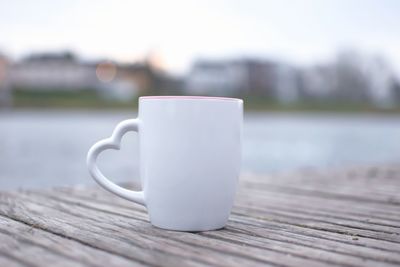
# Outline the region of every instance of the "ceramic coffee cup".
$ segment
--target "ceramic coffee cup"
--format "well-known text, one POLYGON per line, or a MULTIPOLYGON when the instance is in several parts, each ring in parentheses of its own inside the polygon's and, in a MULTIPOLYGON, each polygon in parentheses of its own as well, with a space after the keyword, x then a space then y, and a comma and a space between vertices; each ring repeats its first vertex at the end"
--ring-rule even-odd
POLYGON ((97 142, 88 152, 87 161, 89 172, 97 183, 107 190, 123 198, 146 206, 149 215, 150 221, 154 226, 166 229, 182 231, 202 231, 222 228, 226 224, 233 204, 241 163, 241 144, 243 109, 243 100, 232 98, 181 96, 151 96, 139 98, 138 118, 123 121, 117 125, 111 137, 97 142), (119 149, 122 136, 129 131, 138 131, 139 143, 140 172, 143 191, 134 191, 123 188, 112 182, 101 173, 96 164, 96 159, 101 152, 107 149, 119 149))

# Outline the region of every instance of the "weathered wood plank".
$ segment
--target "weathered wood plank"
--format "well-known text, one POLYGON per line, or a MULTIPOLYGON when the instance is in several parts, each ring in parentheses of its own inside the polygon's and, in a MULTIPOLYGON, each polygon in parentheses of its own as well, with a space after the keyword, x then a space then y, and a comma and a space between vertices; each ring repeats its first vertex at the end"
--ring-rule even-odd
POLYGON ((286 194, 282 194, 278 192, 269 191, 260 193, 253 190, 251 194, 244 194, 240 192, 237 197, 238 203, 242 203, 244 201, 258 201, 262 200, 263 205, 273 205, 285 208, 293 208, 310 212, 314 212, 326 214, 328 216, 358 220, 367 221, 373 224, 377 224, 400 227, 400 217, 395 214, 386 213, 377 215, 378 209, 365 208, 364 206, 356 205, 350 205, 347 203, 331 201, 326 201, 316 200, 313 198, 291 195, 290 197, 286 194))
MULTIPOLYGON (((349 232, 348 233, 349 236, 354 237, 356 234, 349 232), (351 234, 352 235, 350 235, 350 234, 351 234)), ((124 204, 127 204, 127 202, 124 202, 124 204)), ((100 194, 101 194, 101 193, 100 192, 100 194)), ((128 204, 129 204, 129 203, 128 202, 128 204)))
POLYGON ((400 249, 397 245, 387 241, 368 238, 361 238, 357 236, 351 235, 351 233, 346 233, 331 231, 327 231, 323 229, 316 229, 288 223, 275 221, 267 219, 250 217, 246 214, 234 213, 230 220, 246 228, 252 226, 263 229, 270 229, 278 231, 283 234, 287 232, 316 238, 315 244, 324 243, 328 240, 335 241, 339 243, 346 243, 358 246, 377 249, 378 251, 384 251, 395 252, 395 255, 399 255, 400 249))
POLYGON ((116 197, 98 188, 66 188, 36 191, 0 192, 0 266, 144 266, 337 266, 400 266, 400 196, 400 168, 393 165, 382 167, 367 167, 332 170, 328 171, 304 170, 294 173, 263 176, 250 175, 242 178, 231 218, 225 229, 199 233, 184 233, 163 230, 150 226, 145 208, 116 197))
POLYGON ((308 212, 305 209, 303 213, 302 210, 291 209, 274 206, 273 204, 267 205, 258 205, 257 202, 249 202, 251 203, 237 204, 235 207, 236 210, 253 212, 254 216, 261 216, 265 215, 278 220, 285 220, 289 221, 294 218, 299 223, 307 222, 305 223, 318 223, 320 226, 325 225, 328 227, 336 227, 339 229, 347 229, 350 231, 357 231, 369 233, 375 232, 382 234, 381 239, 387 238, 387 240, 393 240, 392 235, 398 235, 400 229, 397 227, 371 224, 367 222, 352 220, 347 219, 349 218, 338 218, 334 216, 328 216, 321 214, 316 215, 308 212))
MULTIPOLYGON (((279 246, 274 245, 274 247, 269 247, 270 250, 276 250, 288 254, 286 253, 291 253, 291 252, 290 248, 289 250, 286 249, 287 245, 291 245, 291 243, 286 242, 287 244, 283 244, 282 248, 279 246)), ((321 254, 326 253, 326 251, 316 251, 312 250, 307 254, 312 254, 307 256, 309 256, 309 258, 313 258, 313 254, 315 258, 321 258, 321 254)), ((341 264, 345 264, 345 262, 352 262, 353 258, 352 260, 350 256, 349 259, 342 261, 341 264)), ((333 253, 331 253, 327 252, 328 256, 332 258, 336 258, 338 256, 336 255, 329 255, 333 253)), ((244 242, 238 241, 239 243, 243 245, 246 244, 247 246, 251 246, 251 244, 247 244, 244 242)), ((222 233, 225 231, 217 231, 213 233, 222 233)), ((141 214, 137 215, 136 216, 140 218, 143 215, 141 214)), ((302 254, 298 254, 298 256, 302 256, 302 254)), ((68 201, 71 201, 69 198, 68 201)), ((327 261, 329 262, 329 258, 327 261)), ((363 261, 365 264, 364 260, 363 258, 363 261)), ((230 241, 234 242, 233 240, 230 241)), ((294 251, 296 250, 291 249, 294 251)), ((284 243, 286 243, 285 242, 281 242, 284 243)), ((308 248, 304 249, 307 250, 307 249, 308 248)), ((360 259, 355 259, 358 260, 360 259)))
MULTIPOLYGON (((52 233, 72 239, 92 247, 125 257, 133 261, 138 261, 151 266, 173 266, 177 261, 188 266, 206 266, 203 264, 194 262, 190 260, 184 259, 154 250, 153 246, 159 246, 159 244, 154 244, 151 240, 147 242, 146 237, 137 233, 132 231, 132 234, 128 235, 126 230, 116 228, 108 229, 106 222, 104 227, 99 227, 104 223, 100 222, 96 224, 84 217, 77 217, 58 210, 63 207, 63 205, 50 209, 46 206, 15 198, 1 194, 0 197, 0 213, 3 215, 15 220, 22 221, 28 224, 52 233)), ((104 216, 99 216, 100 221, 104 216)), ((166 246, 168 244, 160 244, 166 246)))
POLYGON ((245 187, 253 188, 261 191, 266 190, 270 190, 272 189, 277 191, 284 192, 292 194, 305 195, 310 195, 318 197, 322 199, 336 199, 336 200, 366 203, 367 202, 373 204, 383 204, 389 207, 393 206, 395 207, 399 205, 399 203, 396 195, 384 195, 384 196, 374 193, 370 191, 366 192, 361 192, 356 188, 351 188, 332 189, 328 185, 316 187, 314 186, 309 186, 301 184, 295 186, 269 183, 267 182, 259 182, 243 181, 245 187))
MULTIPOLYGON (((310 221, 324 222, 330 224, 349 227, 348 231, 352 230, 352 228, 376 231, 384 233, 388 233, 390 239, 392 234, 396 234, 400 230, 394 225, 376 225, 367 221, 363 221, 354 219, 349 219, 348 216, 340 216, 323 213, 318 213, 317 215, 309 214, 308 210, 303 210, 289 209, 281 206, 279 202, 269 201, 259 201, 260 197, 254 198, 254 201, 247 202, 243 196, 243 199, 239 199, 242 205, 243 210, 247 208, 255 209, 259 208, 260 212, 268 215, 275 214, 285 217, 285 216, 290 218, 295 217, 301 219, 306 219, 310 221)), ((320 200, 319 207, 325 209, 325 207, 329 207, 329 203, 322 205, 320 200)), ((248 194, 249 197, 246 196, 247 199, 252 200, 252 194, 248 194)), ((127 205, 126 207, 131 204, 127 202, 122 203, 127 205)), ((391 223, 388 220, 387 223, 391 223)))
POLYGON ((339 242, 336 240, 329 239, 329 236, 322 236, 325 238, 320 238, 312 235, 289 232, 282 229, 280 231, 257 227, 248 224, 244 225, 236 222, 231 222, 227 229, 229 233, 228 237, 231 236, 239 236, 244 239, 258 240, 258 241, 263 242, 267 240, 282 242, 286 242, 292 244, 297 244, 303 247, 311 247, 330 252, 334 252, 346 255, 359 257, 363 259, 373 259, 371 260, 390 262, 396 264, 400 264, 400 260, 397 252, 390 252, 368 247, 363 244, 360 246, 352 238, 344 242, 339 242))
MULTIPOLYGON (((361 250, 361 254, 363 253, 366 258, 369 254, 374 260, 374 257, 380 260, 384 260, 380 256, 386 254, 379 249, 377 250, 369 249, 364 247, 356 246, 355 252, 359 247, 361 250)), ((114 213, 116 209, 114 206, 108 206, 102 205, 95 207, 96 203, 92 203, 87 200, 84 205, 90 205, 87 207, 93 208, 93 207, 98 208, 102 211, 114 213)), ((140 218, 147 221, 147 216, 141 212, 134 212, 131 210, 125 209, 122 212, 122 214, 126 213, 128 218, 140 218)), ((314 237, 312 237, 314 243, 316 248, 321 248, 326 250, 325 243, 330 240, 325 239, 319 240, 314 237)), ((73 203, 77 201, 76 199, 70 197, 67 194, 63 196, 62 195, 63 201, 67 201, 73 203)), ((387 257, 392 258, 395 263, 398 257, 398 253, 388 253, 387 257)), ((333 244, 332 247, 336 247, 336 246, 340 247, 343 246, 346 250, 346 244, 340 243, 339 244, 335 242, 337 244, 333 244)), ((349 236, 350 237, 344 240, 346 241, 350 240, 349 244, 358 242, 351 239, 355 236, 349 236)), ((282 229, 277 229, 279 230, 274 230, 278 236, 282 234, 282 229)), ((371 243, 375 245, 377 240, 371 240, 371 243)), ((388 244, 386 243, 381 246, 387 246, 388 244)), ((57 196, 60 197, 60 193, 58 192, 57 196)), ((343 235, 338 234, 339 238, 343 235)), ((248 224, 245 228, 249 228, 248 224)), ((321 234, 321 236, 327 236, 322 234, 321 234)), ((360 243, 364 246, 366 244, 360 243)), ((361 255, 356 253, 355 253, 355 255, 361 255)), ((308 237, 309 233, 305 236, 308 237)), ((342 249, 341 252, 345 252, 342 249)), ((231 223, 227 224, 230 226, 231 223)), ((262 230, 265 231, 265 228, 262 230)))
POLYGON ((11 236, 1 233, 0 234, 0 249, 2 253, 11 257, 20 259, 21 263, 27 264, 31 266, 41 266, 43 261, 44 263, 54 266, 71 266, 72 263, 75 266, 85 266, 85 264, 75 260, 66 258, 52 251, 30 243, 26 242, 20 242, 16 239, 11 236))
MULTIPOLYGON (((74 261, 81 262, 88 265, 101 267, 105 265, 124 266, 143 266, 145 265, 127 259, 120 256, 108 253, 80 243, 76 241, 45 231, 34 226, 35 225, 30 226, 24 223, 1 216, 0 217, 0 234, 6 235, 23 244, 27 243, 48 250, 48 253, 54 253, 66 258, 63 260, 69 262, 74 261)), ((3 253, 7 253, 7 250, 3 250, 3 253)), ((53 265, 57 266, 58 262, 53 265)), ((7 265, 0 265, 1 266, 9 266, 7 265)))
MULTIPOLYGON (((15 200, 18 198, 24 198, 25 194, 9 197, 13 202, 17 201, 15 209, 23 207, 18 215, 29 209, 30 215, 44 212, 56 220, 62 218, 63 221, 72 225, 80 221, 79 229, 72 233, 62 233, 66 235, 78 233, 74 238, 84 238, 87 242, 91 242, 87 236, 82 235, 78 230, 89 231, 94 234, 95 232, 102 231, 102 240, 107 241, 110 239, 119 239, 119 245, 126 243, 132 243, 129 245, 143 246, 147 248, 151 247, 153 251, 165 252, 168 255, 172 254, 182 259, 186 258, 209 264, 216 266, 251 266, 273 264, 287 266, 297 266, 306 264, 310 266, 325 266, 320 260, 305 259, 292 256, 287 258, 288 253, 283 253, 256 248, 247 247, 245 252, 241 245, 229 243, 220 240, 207 238, 194 233, 180 233, 162 230, 150 226, 148 223, 141 220, 133 220, 126 221, 126 218, 121 218, 116 215, 111 216, 104 213, 99 214, 96 212, 76 206, 72 210, 69 205, 47 199, 46 203, 42 206, 37 203, 43 202, 40 195, 35 198, 27 196, 25 200, 15 200), (25 201, 29 199, 33 199, 28 205, 25 201), (280 263, 282 258, 286 259, 284 264, 280 263), (185 251, 184 255, 181 251, 185 251), (53 208, 50 207, 55 204, 53 208)), ((0 199, 2 204, 8 198, 3 195, 0 199)), ((115 246, 105 248, 110 250, 115 249, 115 246)), ((4 207, 0 203, 0 212, 4 207)), ((51 226, 51 222, 47 222, 47 227, 51 226)), ((40 224, 40 219, 34 222, 40 224)), ((32 215, 29 219, 36 219, 32 215)))
MULTIPOLYGON (((119 205, 117 209, 113 202, 108 202, 108 204, 101 204, 96 200, 91 199, 87 200, 85 198, 85 203, 81 205, 84 205, 90 208, 98 208, 102 211, 108 212, 112 213, 117 212, 120 214, 129 218, 142 218, 143 220, 147 220, 147 216, 146 215, 142 213, 138 213, 133 210, 133 206, 132 208, 128 207, 133 205, 128 202, 124 202, 124 203, 130 205, 128 206, 119 208, 119 205)), ((77 196, 75 194, 72 198, 69 193, 61 192, 57 192, 57 194, 56 198, 62 198, 64 202, 65 201, 69 201, 71 203, 78 203, 82 200, 74 198, 77 196)), ((385 246, 389 245, 386 242, 385 246)), ((237 211, 234 211, 234 216, 236 212, 237 211)))
MULTIPOLYGON (((318 257, 322 256, 321 255, 320 256, 321 252, 318 252, 317 256, 318 254, 318 257)), ((286 250, 287 251, 284 250, 285 254, 286 253, 290 252, 286 250)), ((38 197, 40 197, 39 195, 38 197)), ((114 209, 115 209, 115 208, 114 207, 114 209)), ((286 246, 287 246, 287 245, 286 244, 286 246)), ((337 258, 337 255, 336 256, 337 258)))
POLYGON ((7 255, 0 251, 0 266, 11 267, 30 267, 32 266, 28 264, 20 261, 18 258, 11 257, 10 255, 7 255))

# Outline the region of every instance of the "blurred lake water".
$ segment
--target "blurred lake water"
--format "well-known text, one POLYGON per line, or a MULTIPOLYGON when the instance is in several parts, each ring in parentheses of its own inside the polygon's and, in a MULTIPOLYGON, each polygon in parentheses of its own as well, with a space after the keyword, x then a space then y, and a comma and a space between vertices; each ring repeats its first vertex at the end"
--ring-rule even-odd
MULTIPOLYGON (((246 113, 244 123, 243 158, 242 173, 266 173, 284 171, 308 167, 333 167, 358 164, 400 162, 400 116, 364 114, 325 114, 303 113, 246 113)), ((123 111, 43 111, 26 110, 16 111, 0 112, 0 189, 31 188, 94 183, 88 175, 85 159, 87 151, 94 142, 109 136, 117 123, 121 120, 136 117, 136 113, 123 111)), ((135 133, 128 133, 124 139, 120 151, 109 150, 100 156, 99 163, 104 173, 115 181, 125 181, 139 178, 137 140, 135 133)))

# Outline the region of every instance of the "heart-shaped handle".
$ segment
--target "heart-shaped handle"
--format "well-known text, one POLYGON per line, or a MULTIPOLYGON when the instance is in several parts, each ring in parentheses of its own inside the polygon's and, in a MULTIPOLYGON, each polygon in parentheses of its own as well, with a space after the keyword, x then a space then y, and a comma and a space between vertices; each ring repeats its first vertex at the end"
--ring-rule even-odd
POLYGON ((98 156, 103 150, 111 149, 120 150, 120 143, 123 135, 129 131, 134 131, 138 132, 140 123, 139 119, 131 119, 120 122, 115 129, 111 137, 102 140, 93 145, 90 149, 87 156, 87 163, 89 171, 91 175, 98 184, 107 190, 123 198, 137 203, 145 206, 144 195, 144 191, 136 191, 128 190, 122 187, 117 185, 104 176, 98 168, 96 162, 98 156))

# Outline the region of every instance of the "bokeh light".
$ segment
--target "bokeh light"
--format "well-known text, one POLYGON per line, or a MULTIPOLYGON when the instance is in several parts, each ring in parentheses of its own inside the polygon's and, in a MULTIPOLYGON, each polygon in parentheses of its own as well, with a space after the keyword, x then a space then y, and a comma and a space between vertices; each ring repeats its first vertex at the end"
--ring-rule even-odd
POLYGON ((105 62, 99 63, 96 68, 96 75, 97 77, 100 81, 105 83, 110 82, 114 79, 117 73, 117 69, 115 64, 111 62, 107 61, 105 62))

